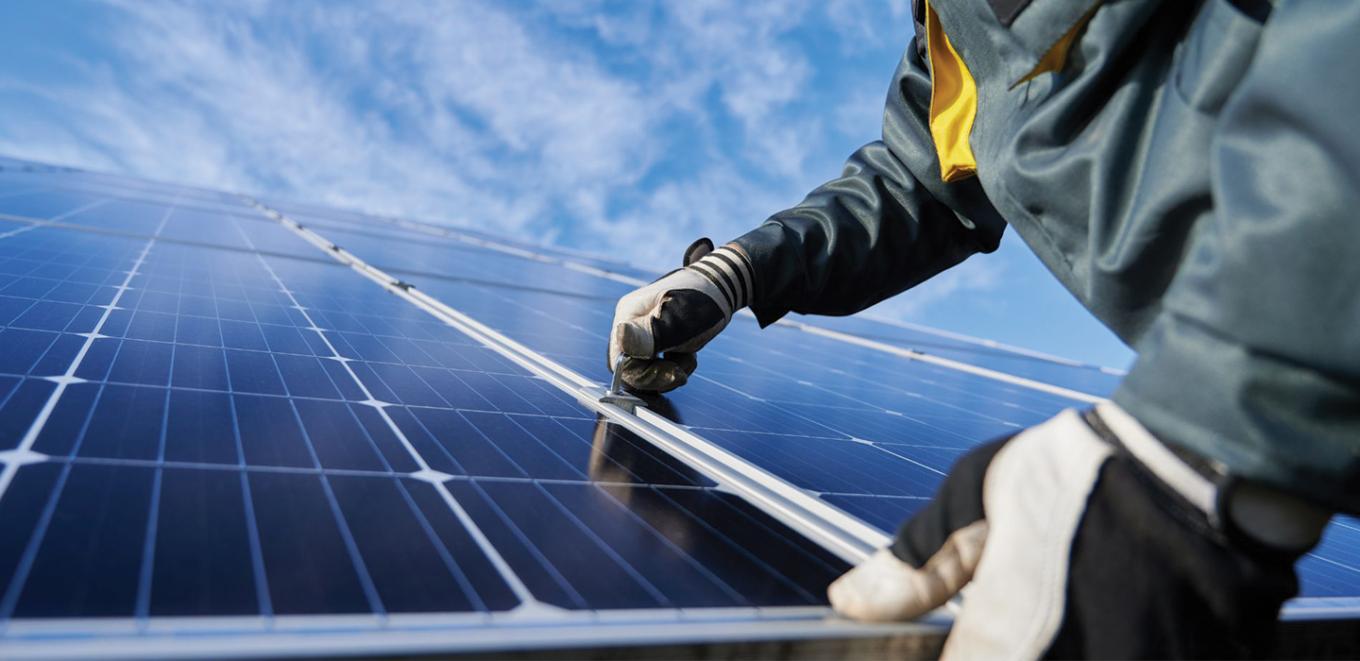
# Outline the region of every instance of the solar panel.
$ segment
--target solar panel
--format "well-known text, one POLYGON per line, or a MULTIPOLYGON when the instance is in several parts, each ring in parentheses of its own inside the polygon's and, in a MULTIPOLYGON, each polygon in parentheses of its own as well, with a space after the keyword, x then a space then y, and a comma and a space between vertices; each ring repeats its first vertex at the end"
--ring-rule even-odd
MULTIPOLYGON (((1043 390, 782 326, 759 331, 743 317, 704 353, 696 381, 634 415, 601 406, 579 390, 605 380, 603 341, 615 298, 629 290, 637 269, 482 235, 306 207, 306 229, 220 193, 38 166, 0 167, 0 530, 0 643, 13 653, 212 654, 230 644, 266 653, 477 649, 760 637, 888 637, 939 629, 860 625, 826 618, 825 585, 927 499, 956 456, 978 442, 1020 429, 1079 401, 1043 390)), ((1357 596, 1356 523, 1346 519, 1301 566, 1306 594, 1351 609, 1357 596)), ((941 337, 959 359, 1012 355, 941 337)))

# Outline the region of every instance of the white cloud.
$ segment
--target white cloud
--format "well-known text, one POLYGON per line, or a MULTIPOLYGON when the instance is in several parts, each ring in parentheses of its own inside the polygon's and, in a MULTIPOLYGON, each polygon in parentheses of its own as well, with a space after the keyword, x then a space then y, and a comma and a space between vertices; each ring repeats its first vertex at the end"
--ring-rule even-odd
POLYGON ((645 152, 647 113, 630 85, 601 74, 589 64, 542 48, 512 21, 487 8, 482 15, 439 21, 446 7, 399 5, 399 12, 370 18, 348 10, 321 13, 233 5, 225 11, 198 5, 132 3, 112 32, 114 48, 128 61, 121 76, 105 65, 89 65, 80 81, 28 87, 27 92, 61 111, 57 118, 25 117, 25 131, 7 131, 0 148, 10 153, 169 180, 240 189, 385 211, 477 222, 491 220, 510 232, 525 228, 596 181, 627 181, 645 152), (317 63, 315 48, 347 55, 339 73, 317 63), (401 85, 390 85, 393 73, 406 78, 401 85))
POLYGON ((593 230, 611 235, 611 243, 626 251, 636 263, 662 269, 679 263, 683 249, 698 237, 707 236, 721 243, 759 225, 773 211, 798 202, 797 196, 784 196, 750 182, 731 166, 714 166, 690 178, 664 184, 640 200, 625 215, 593 230))
POLYGON ((837 41, 846 52, 856 53, 878 46, 890 46, 903 47, 911 37, 911 0, 893 0, 867 3, 860 0, 824 0, 823 9, 829 24, 841 38, 837 41), (906 26, 908 30, 905 34, 890 27, 893 26, 906 26))
MULTIPOLYGON (((836 174, 848 149, 824 159, 831 133, 854 136, 853 146, 874 139, 880 103, 884 80, 866 86, 863 74, 836 76, 812 86, 820 64, 796 32, 821 29, 828 15, 812 1, 731 3, 708 0, 662 3, 547 2, 517 11, 499 2, 391 2, 377 10, 346 5, 287 3, 227 4, 144 2, 119 4, 118 19, 107 27, 111 62, 87 61, 68 83, 10 84, 51 112, 17 113, 0 133, 0 152, 162 179, 478 226, 531 239, 562 239, 637 263, 668 263, 696 236, 730 239, 800 198, 809 187, 836 174), (853 115, 864 133, 841 126, 853 115), (582 30, 606 46, 591 46, 582 30)), ((846 7, 824 10, 834 18, 855 13, 846 7)))
POLYGON ((881 137, 883 116, 888 86, 880 81, 865 81, 842 99, 828 115, 834 128, 846 136, 861 140, 866 143, 881 137))

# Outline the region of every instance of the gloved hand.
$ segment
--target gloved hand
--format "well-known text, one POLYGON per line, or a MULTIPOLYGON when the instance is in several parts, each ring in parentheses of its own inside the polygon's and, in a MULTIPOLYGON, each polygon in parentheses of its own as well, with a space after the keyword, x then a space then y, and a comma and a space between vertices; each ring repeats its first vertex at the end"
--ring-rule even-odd
POLYGON ((754 292, 753 272, 750 261, 740 246, 730 244, 714 250, 712 241, 704 237, 686 250, 683 268, 669 273, 650 284, 625 295, 617 304, 608 348, 607 361, 612 372, 620 355, 628 357, 620 367, 622 382, 635 390, 664 393, 684 384, 698 364, 694 354, 726 326, 735 312, 750 303, 754 292))
POLYGON ((1330 514, 1292 496, 1255 483, 1231 480, 1210 462, 1168 449, 1118 406, 1107 402, 1084 414, 1070 410, 1019 435, 977 448, 958 461, 933 500, 902 527, 891 549, 883 549, 833 583, 827 593, 835 610, 852 618, 882 621, 914 618, 940 606, 963 590, 963 605, 947 641, 943 655, 958 658, 1114 657, 1118 658, 1227 657, 1268 653, 1280 606, 1298 591, 1292 564, 1318 540, 1330 514))

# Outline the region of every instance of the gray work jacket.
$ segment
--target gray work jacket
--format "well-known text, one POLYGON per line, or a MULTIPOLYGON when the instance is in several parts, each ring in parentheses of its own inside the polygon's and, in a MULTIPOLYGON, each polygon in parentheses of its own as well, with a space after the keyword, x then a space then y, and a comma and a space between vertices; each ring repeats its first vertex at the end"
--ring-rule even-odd
POLYGON ((1247 7, 1246 0, 933 0, 938 24, 975 82, 976 117, 967 139, 976 163, 975 174, 946 183, 930 128, 932 80, 921 29, 899 65, 886 105, 882 139, 862 147, 848 160, 843 174, 736 241, 751 255, 757 276, 756 316, 767 325, 789 312, 848 315, 904 290, 975 254, 994 250, 1009 224, 1073 294, 1138 353, 1138 360, 1113 398, 1159 437, 1223 463, 1236 474, 1299 492, 1335 508, 1360 512, 1360 1, 1286 0, 1247 7), (1053 71, 1041 71, 1067 35, 1066 56, 1053 71))

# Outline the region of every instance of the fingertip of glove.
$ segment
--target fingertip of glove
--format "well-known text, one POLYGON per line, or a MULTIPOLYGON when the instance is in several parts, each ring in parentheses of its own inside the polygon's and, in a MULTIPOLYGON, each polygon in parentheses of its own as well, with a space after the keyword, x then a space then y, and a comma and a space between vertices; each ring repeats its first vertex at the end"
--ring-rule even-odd
POLYGON ((621 378, 626 385, 635 390, 650 393, 665 393, 684 385, 687 381, 688 374, 680 367, 668 360, 634 360, 624 362, 621 378))
POLYGON ((835 611, 842 616, 861 621, 900 621, 912 619, 925 613, 933 607, 928 594, 921 589, 927 584, 919 571, 897 558, 887 549, 882 549, 834 581, 827 589, 828 600, 835 611))

